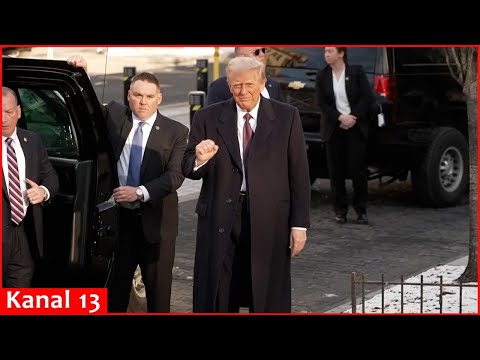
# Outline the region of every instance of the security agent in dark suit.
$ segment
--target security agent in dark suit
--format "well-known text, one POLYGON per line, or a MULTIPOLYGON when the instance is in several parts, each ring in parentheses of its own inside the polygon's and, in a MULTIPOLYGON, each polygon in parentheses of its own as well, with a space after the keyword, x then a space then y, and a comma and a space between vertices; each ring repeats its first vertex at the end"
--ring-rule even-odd
POLYGON ((2 200, 2 287, 31 287, 36 261, 43 256, 43 206, 56 195, 59 185, 57 175, 50 162, 46 151, 39 136, 32 132, 16 127, 21 114, 21 109, 15 92, 10 88, 2 87, 2 179, 3 183, 2 200))
MULTIPOLYGON (((230 99, 232 94, 229 88, 226 75, 217 79, 209 85, 207 97, 207 105, 209 105, 230 99)), ((283 93, 278 82, 268 77, 267 78, 265 87, 261 94, 263 97, 281 101, 285 101, 283 93)), ((259 61, 265 64, 266 60, 266 48, 252 47, 235 47, 235 57, 244 56, 254 57, 259 61)))
MULTIPOLYGON (((140 266, 143 281, 145 285, 148 312, 170 312, 171 289, 176 237, 178 233, 178 198, 176 190, 180 187, 184 180, 181 168, 181 163, 187 142, 188 128, 176 121, 168 118, 159 113, 157 109, 162 100, 159 82, 152 73, 140 73, 132 78, 128 96, 129 108, 122 103, 113 101, 103 108, 117 165, 120 186, 114 190, 113 197, 120 206, 120 233, 108 293, 108 312, 127 312, 132 280, 136 267, 140 266)), ((86 69, 87 65, 83 57, 75 56, 67 60, 72 65, 86 69)))
POLYGON ((347 220, 348 200, 345 184, 345 179, 349 176, 351 177, 354 191, 353 206, 357 214, 356 222, 360 224, 368 224, 367 211, 367 203, 368 189, 366 159, 368 130, 370 111, 374 99, 372 91, 365 73, 361 66, 349 65, 346 60, 347 54, 347 48, 325 47, 325 58, 328 65, 317 74, 316 87, 319 105, 322 112, 322 136, 326 144, 331 187, 333 198, 336 223, 344 224, 347 220))
POLYGON ((182 165, 185 176, 195 180, 204 179, 196 208, 198 219, 193 290, 193 312, 238 312, 240 307, 248 307, 251 312, 291 312, 291 257, 300 253, 306 242, 310 218, 310 187, 307 156, 302 127, 298 110, 291 105, 259 96, 265 84, 264 66, 253 58, 237 57, 229 61, 227 72, 233 99, 202 108, 196 113, 182 165))

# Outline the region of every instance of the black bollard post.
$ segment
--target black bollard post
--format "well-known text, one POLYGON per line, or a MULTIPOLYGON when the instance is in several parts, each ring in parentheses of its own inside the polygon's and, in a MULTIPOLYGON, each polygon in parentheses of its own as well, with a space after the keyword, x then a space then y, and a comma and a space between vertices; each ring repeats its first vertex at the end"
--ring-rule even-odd
POLYGON ((200 110, 204 106, 206 98, 205 95, 206 95, 204 91, 190 91, 188 95, 190 108, 190 128, 191 128, 193 120, 194 114, 195 116, 196 111, 200 110))
POLYGON ((197 59, 196 65, 197 75, 197 90, 205 92, 205 94, 207 94, 208 88, 208 60, 206 59, 197 59))
POLYGON ((124 104, 128 106, 128 101, 127 97, 131 82, 131 80, 136 73, 136 67, 124 67, 123 73, 124 89, 124 104))

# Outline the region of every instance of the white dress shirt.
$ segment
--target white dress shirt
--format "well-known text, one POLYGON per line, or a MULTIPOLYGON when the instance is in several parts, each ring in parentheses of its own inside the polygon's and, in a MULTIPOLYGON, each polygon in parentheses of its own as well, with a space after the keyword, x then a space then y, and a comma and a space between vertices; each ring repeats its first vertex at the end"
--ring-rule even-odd
MULTIPOLYGON (((119 182, 120 186, 125 186, 127 181, 129 165, 130 156, 130 152, 133 140, 134 134, 137 128, 140 121, 142 121, 133 114, 132 115, 133 125, 127 138, 123 149, 119 159, 117 163, 119 182)), ((157 112, 148 119, 144 121, 145 123, 142 128, 143 133, 142 152, 142 162, 147 142, 157 116, 157 112)), ((139 186, 143 193, 143 197, 142 201, 145 202, 149 200, 150 196, 147 189, 142 185, 139 186)))
MULTIPOLYGON (((247 191, 246 186, 245 169, 244 165, 243 152, 243 132, 245 121, 244 116, 248 113, 244 111, 236 104, 237 112, 237 135, 239 143, 240 154, 242 163, 243 178, 241 187, 241 191, 243 192, 247 191)), ((255 107, 249 112, 251 116, 249 122, 253 132, 252 140, 255 133, 257 125, 258 109, 259 109, 260 99, 259 100, 255 107)))
POLYGON ((344 115, 349 115, 351 112, 351 110, 346 92, 345 81, 346 81, 345 74, 345 67, 337 81, 337 79, 332 69, 333 88, 337 110, 344 115))
MULTIPOLYGON (((10 137, 13 140, 11 144, 13 145, 16 154, 20 185, 23 200, 23 204, 24 216, 26 215, 27 209, 30 204, 27 195, 27 185, 25 181, 26 177, 26 166, 25 155, 19 140, 16 127, 14 131, 10 137)), ((8 166, 7 149, 7 145, 5 141, 8 138, 2 135, 2 165, 3 173, 7 189, 7 192, 9 192, 9 173, 8 166)), ((48 189, 45 186, 41 185, 39 186, 45 191, 46 195, 44 201, 46 201, 50 198, 50 194, 48 189)))
POLYGON ((270 96, 268 91, 267 88, 266 83, 265 86, 263 90, 261 91, 261 95, 266 98, 270 99, 270 96))

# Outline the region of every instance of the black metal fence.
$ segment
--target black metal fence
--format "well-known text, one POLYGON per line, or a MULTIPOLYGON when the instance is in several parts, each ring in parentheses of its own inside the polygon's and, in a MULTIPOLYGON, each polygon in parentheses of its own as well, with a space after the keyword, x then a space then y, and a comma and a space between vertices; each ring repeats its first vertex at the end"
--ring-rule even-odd
POLYGON ((405 282, 402 274, 400 282, 390 281, 385 281, 383 273, 381 277, 380 281, 365 280, 365 276, 363 273, 359 274, 352 272, 351 277, 351 309, 352 313, 357 313, 357 285, 360 285, 361 297, 361 303, 362 313, 365 313, 365 289, 366 285, 381 285, 381 313, 385 313, 385 291, 387 286, 394 285, 400 285, 400 313, 404 313, 404 307, 407 303, 404 302, 405 287, 412 286, 419 286, 419 303, 420 307, 419 312, 424 313, 424 291, 425 287, 438 287, 439 293, 439 312, 443 313, 443 298, 446 288, 454 287, 459 288, 458 300, 459 308, 459 313, 462 313, 463 297, 463 289, 466 287, 477 287, 477 284, 449 283, 447 284, 443 283, 443 276, 439 276, 439 283, 425 283, 423 280, 423 275, 420 276, 420 282, 405 282))

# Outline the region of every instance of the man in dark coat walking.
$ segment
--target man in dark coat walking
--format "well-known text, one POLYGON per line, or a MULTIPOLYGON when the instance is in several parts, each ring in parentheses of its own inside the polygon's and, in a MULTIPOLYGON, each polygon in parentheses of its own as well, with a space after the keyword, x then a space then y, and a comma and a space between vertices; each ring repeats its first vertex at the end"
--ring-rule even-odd
POLYGON ((306 150, 302 127, 298 111, 295 107, 260 96, 266 82, 263 64, 252 57, 236 57, 230 61, 227 68, 228 82, 234 98, 200 109, 195 115, 182 165, 183 174, 190 179, 204 179, 196 208, 198 216, 197 239, 194 271, 193 312, 238 312, 241 307, 248 307, 251 312, 291 312, 291 257, 297 255, 303 248, 307 238, 306 231, 309 226, 310 198, 310 186, 306 150))

